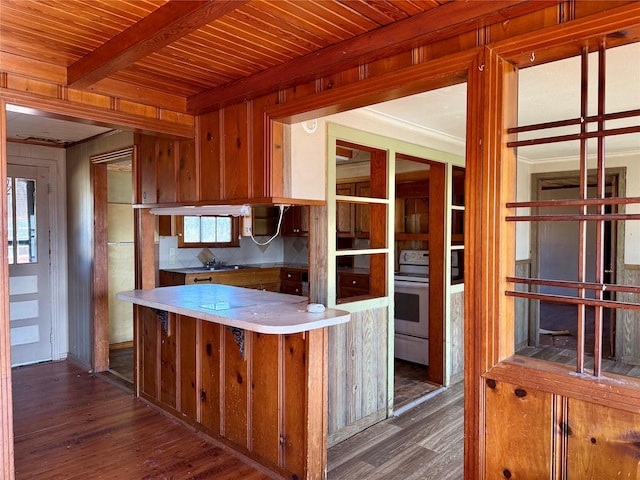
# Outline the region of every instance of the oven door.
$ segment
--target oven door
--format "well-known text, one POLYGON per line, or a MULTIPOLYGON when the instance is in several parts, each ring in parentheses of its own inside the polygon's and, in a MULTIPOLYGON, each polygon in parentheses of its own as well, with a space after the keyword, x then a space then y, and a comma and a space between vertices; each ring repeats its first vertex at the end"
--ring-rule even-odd
POLYGON ((394 283, 395 294, 394 295, 394 316, 395 334, 401 334, 422 338, 428 338, 429 296, 429 283, 424 283, 396 280, 394 283))

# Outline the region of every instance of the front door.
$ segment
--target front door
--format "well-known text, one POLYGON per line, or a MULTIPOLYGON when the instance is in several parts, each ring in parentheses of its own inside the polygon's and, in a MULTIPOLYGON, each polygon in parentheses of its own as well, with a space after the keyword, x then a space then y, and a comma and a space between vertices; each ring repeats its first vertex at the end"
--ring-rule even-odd
POLYGON ((9 164, 7 181, 8 221, 8 250, 9 272, 11 358, 12 366, 29 364, 52 359, 52 328, 50 284, 49 237, 49 214, 48 201, 49 169, 45 167, 23 166, 9 164))

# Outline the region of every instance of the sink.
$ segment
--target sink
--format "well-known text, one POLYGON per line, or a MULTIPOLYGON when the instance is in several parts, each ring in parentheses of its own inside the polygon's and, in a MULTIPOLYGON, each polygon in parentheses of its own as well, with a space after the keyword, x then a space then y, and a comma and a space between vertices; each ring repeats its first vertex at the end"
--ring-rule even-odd
POLYGON ((210 271, 223 271, 236 270, 254 268, 249 266, 243 265, 218 265, 220 266, 210 267, 204 267, 204 268, 209 270, 210 271))

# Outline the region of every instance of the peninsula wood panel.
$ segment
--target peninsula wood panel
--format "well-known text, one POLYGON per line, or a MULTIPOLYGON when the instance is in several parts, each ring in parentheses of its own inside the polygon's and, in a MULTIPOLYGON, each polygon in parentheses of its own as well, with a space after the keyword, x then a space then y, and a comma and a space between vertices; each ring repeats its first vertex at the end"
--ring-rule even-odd
POLYGON ((200 422, 210 431, 217 435, 220 433, 220 421, 221 417, 220 412, 220 374, 221 368, 220 364, 221 354, 221 325, 209 322, 197 322, 201 332, 201 365, 202 371, 199 392, 201 415, 200 422))
POLYGON ((326 352, 326 335, 323 331, 286 335, 272 335, 236 330, 217 324, 182 315, 169 314, 168 331, 164 331, 161 318, 152 308, 138 307, 137 321, 141 322, 140 335, 136 340, 141 352, 141 369, 144 375, 141 397, 280 474, 290 478, 319 478, 326 465, 326 404, 323 400, 327 385, 324 364, 326 352))
MULTIPOLYGON (((222 436, 237 445, 247 448, 247 428, 248 414, 247 410, 248 404, 247 400, 249 379, 248 377, 247 360, 250 356, 244 349, 248 347, 246 343, 239 345, 230 329, 224 327, 221 333, 223 340, 223 353, 222 359, 223 373, 223 381, 221 393, 223 404, 223 421, 222 436)), ((241 331, 246 342, 248 335, 241 331)))
POLYGON ((160 401, 169 406, 175 409, 177 405, 177 366, 176 314, 169 313, 166 325, 167 329, 161 327, 159 340, 160 346, 160 401))
POLYGON ((261 406, 260 410, 253 409, 251 413, 252 435, 252 447, 256 454, 274 464, 278 464, 280 451, 279 422, 279 402, 280 388, 273 388, 279 383, 279 362, 266 362, 261 359, 280 358, 282 354, 280 350, 284 347, 282 337, 255 333, 252 337, 254 360, 252 364, 251 402, 261 406))
POLYGON ((193 419, 197 419, 196 384, 196 352, 198 349, 196 333, 196 319, 186 316, 180 316, 179 327, 179 373, 180 391, 179 395, 180 401, 179 410, 188 417, 193 419))
POLYGON ((159 371, 158 366, 160 356, 158 349, 159 345, 158 339, 160 324, 156 315, 152 310, 135 306, 137 322, 142 324, 141 331, 141 335, 138 340, 140 361, 139 362, 140 368, 139 377, 142 394, 152 398, 157 398, 159 382, 158 375, 159 371))

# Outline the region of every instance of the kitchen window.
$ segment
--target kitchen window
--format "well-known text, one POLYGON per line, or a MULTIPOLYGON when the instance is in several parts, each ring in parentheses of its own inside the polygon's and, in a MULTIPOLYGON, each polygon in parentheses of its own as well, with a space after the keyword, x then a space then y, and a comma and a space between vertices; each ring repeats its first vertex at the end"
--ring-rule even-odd
POLYGON ((239 247, 239 218, 230 216, 178 216, 176 219, 176 229, 178 237, 178 246, 182 248, 199 247, 239 247))

